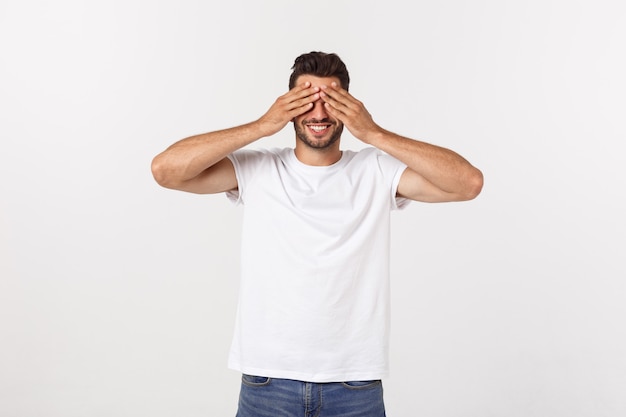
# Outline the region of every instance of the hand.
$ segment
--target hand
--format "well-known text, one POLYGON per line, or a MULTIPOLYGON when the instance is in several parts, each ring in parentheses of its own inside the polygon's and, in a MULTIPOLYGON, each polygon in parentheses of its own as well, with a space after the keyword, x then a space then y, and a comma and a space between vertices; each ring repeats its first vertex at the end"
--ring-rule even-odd
POLYGON ((339 87, 334 81, 330 87, 326 86, 322 86, 322 91, 320 95, 325 104, 325 108, 329 114, 342 122, 355 137, 367 143, 372 134, 381 131, 381 128, 373 121, 372 117, 363 104, 363 103, 357 100, 345 90, 339 87))
POLYGON ((264 136, 269 136, 278 132, 290 121, 294 118, 308 111, 313 107, 313 103, 320 98, 319 87, 311 87, 311 82, 306 82, 293 88, 288 92, 278 98, 270 108, 258 121, 262 127, 264 136))

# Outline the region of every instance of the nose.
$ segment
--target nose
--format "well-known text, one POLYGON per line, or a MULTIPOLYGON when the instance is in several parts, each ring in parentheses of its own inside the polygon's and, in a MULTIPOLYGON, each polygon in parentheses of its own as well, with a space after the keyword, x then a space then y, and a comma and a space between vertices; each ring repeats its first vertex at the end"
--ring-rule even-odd
POLYGON ((321 98, 319 99, 313 103, 313 107, 308 113, 308 115, 312 118, 320 120, 324 119, 328 117, 328 115, 325 108, 324 102, 321 98))

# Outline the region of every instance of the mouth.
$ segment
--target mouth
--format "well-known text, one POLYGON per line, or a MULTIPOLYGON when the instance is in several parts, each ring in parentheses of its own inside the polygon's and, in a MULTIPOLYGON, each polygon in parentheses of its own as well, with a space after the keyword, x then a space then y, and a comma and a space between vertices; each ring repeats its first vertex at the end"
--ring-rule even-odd
POLYGON ((315 135, 322 135, 327 132, 329 128, 332 125, 328 124, 306 124, 307 128, 315 135))

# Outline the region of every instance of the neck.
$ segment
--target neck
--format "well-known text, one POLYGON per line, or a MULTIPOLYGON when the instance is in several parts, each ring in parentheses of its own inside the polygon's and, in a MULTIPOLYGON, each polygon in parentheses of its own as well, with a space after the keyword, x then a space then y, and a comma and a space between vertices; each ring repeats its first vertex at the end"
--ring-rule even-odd
POLYGON ((317 166, 329 166, 341 160, 342 152, 339 147, 339 141, 328 148, 318 149, 313 148, 298 141, 295 148, 295 155, 299 161, 306 165, 317 166))

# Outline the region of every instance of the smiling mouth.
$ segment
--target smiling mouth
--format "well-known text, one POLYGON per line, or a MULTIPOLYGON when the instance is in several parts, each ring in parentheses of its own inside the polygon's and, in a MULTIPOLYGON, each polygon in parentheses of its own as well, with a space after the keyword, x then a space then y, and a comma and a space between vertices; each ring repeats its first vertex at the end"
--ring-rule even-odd
POLYGON ((316 134, 322 134, 326 132, 331 125, 327 124, 307 124, 307 126, 310 130, 316 134))

